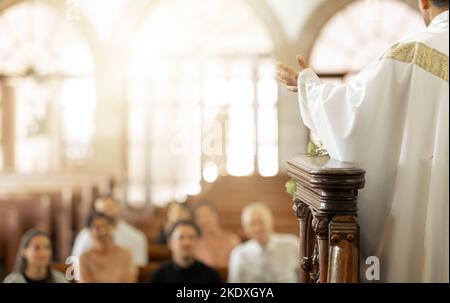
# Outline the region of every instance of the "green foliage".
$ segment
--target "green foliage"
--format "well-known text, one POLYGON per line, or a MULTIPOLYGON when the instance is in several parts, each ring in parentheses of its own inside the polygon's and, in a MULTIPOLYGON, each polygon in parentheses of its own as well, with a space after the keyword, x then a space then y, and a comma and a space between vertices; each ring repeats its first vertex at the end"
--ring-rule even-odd
MULTIPOLYGON (((308 156, 314 157, 318 157, 328 155, 327 151, 326 150, 323 146, 322 144, 317 145, 310 141, 308 145, 307 152, 308 156)), ((294 198, 294 197, 296 190, 296 184, 294 179, 291 179, 285 184, 286 192, 294 198)))
POLYGON ((307 154, 312 157, 317 157, 327 155, 327 152, 325 148, 321 145, 317 145, 310 141, 307 148, 307 154))
POLYGON ((293 197, 294 197, 294 196, 296 189, 296 184, 294 179, 289 180, 286 184, 285 183, 286 192, 293 197))

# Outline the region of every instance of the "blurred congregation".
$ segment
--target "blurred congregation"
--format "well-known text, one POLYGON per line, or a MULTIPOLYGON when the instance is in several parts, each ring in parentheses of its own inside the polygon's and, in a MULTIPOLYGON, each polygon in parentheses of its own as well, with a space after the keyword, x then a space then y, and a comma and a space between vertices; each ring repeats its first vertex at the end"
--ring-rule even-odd
POLYGON ((391 42, 424 26, 415 0, 379 0, 375 1, 333 0, 85 0, 0 0, 0 281, 18 283, 53 282, 145 283, 188 282, 221 283, 232 282, 266 283, 277 282, 298 282, 299 266, 298 220, 292 209, 292 198, 285 190, 287 159, 306 150, 314 135, 301 123, 297 97, 279 86, 276 76, 276 61, 294 63, 296 54, 303 53, 318 75, 333 83, 345 83, 391 42), (403 26, 394 26, 400 19, 403 26))
POLYGON ((64 203, 78 202, 74 199, 63 202, 64 197, 40 193, 41 199, 33 200, 31 193, 27 193, 29 200, 10 198, 18 206, 9 208, 2 219, 3 251, 3 272, 9 273, 3 281, 12 283, 55 282, 118 283, 147 282, 164 283, 177 282, 181 283, 268 282, 298 282, 298 240, 294 233, 296 224, 289 213, 273 215, 268 203, 259 202, 247 203, 240 214, 232 210, 221 209, 206 199, 183 203, 173 202, 138 221, 125 218, 121 203, 110 196, 100 196, 94 200, 80 229, 76 230, 76 212, 69 208, 64 209, 64 203), (277 228, 289 233, 274 233, 274 217, 279 220, 277 228), (52 212, 52 204, 58 210, 56 214, 52 212))

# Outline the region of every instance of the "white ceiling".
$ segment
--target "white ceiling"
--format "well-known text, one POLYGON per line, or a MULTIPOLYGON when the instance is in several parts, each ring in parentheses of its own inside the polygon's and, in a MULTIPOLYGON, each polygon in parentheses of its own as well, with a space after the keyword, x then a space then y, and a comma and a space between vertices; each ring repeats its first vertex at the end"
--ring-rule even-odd
POLYGON ((304 24, 308 19, 311 14, 322 2, 328 0, 266 0, 268 4, 272 7, 274 13, 278 19, 284 30, 288 39, 293 41, 297 40, 301 29, 304 24))

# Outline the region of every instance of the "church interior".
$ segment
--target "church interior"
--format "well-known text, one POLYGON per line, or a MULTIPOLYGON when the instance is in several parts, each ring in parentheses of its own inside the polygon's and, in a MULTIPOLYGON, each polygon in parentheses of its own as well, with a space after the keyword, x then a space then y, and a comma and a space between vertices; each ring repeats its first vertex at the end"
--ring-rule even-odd
MULTIPOLYGON (((44 231, 51 238, 54 267, 65 272, 77 234, 84 228, 97 198, 109 196, 120 204, 120 218, 144 234, 148 243, 147 264, 139 267, 139 281, 144 282, 158 266, 172 257, 167 244, 157 244, 158 235, 168 215, 167 206, 175 203, 193 206, 200 201, 209 201, 216 208, 222 228, 236 234, 243 243, 248 238, 241 225, 241 211, 253 202, 265 203, 272 213, 274 231, 299 236, 299 221, 293 210, 292 198, 286 190, 286 183, 292 178, 287 172, 289 159, 300 153, 306 153, 314 137, 301 121, 297 97, 278 82, 276 74, 277 61, 295 65, 296 54, 302 54, 321 78, 334 83, 345 83, 392 43, 408 34, 426 28, 414 0, 82 0, 0 0, 0 281, 13 271, 22 235, 32 227, 44 231)), ((226 265, 216 269, 227 282, 228 269, 226 265)))

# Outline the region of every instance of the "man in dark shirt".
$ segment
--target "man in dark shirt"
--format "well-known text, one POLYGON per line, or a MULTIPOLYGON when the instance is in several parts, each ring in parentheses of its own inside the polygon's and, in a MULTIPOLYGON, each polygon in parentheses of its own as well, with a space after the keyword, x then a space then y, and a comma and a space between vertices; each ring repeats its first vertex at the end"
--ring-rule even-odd
POLYGON ((220 283, 221 281, 219 274, 214 270, 196 260, 194 254, 198 239, 200 236, 200 229, 191 221, 178 221, 173 226, 168 234, 169 240, 168 244, 171 251, 173 260, 164 264, 155 271, 151 277, 149 282, 154 283, 220 283))

